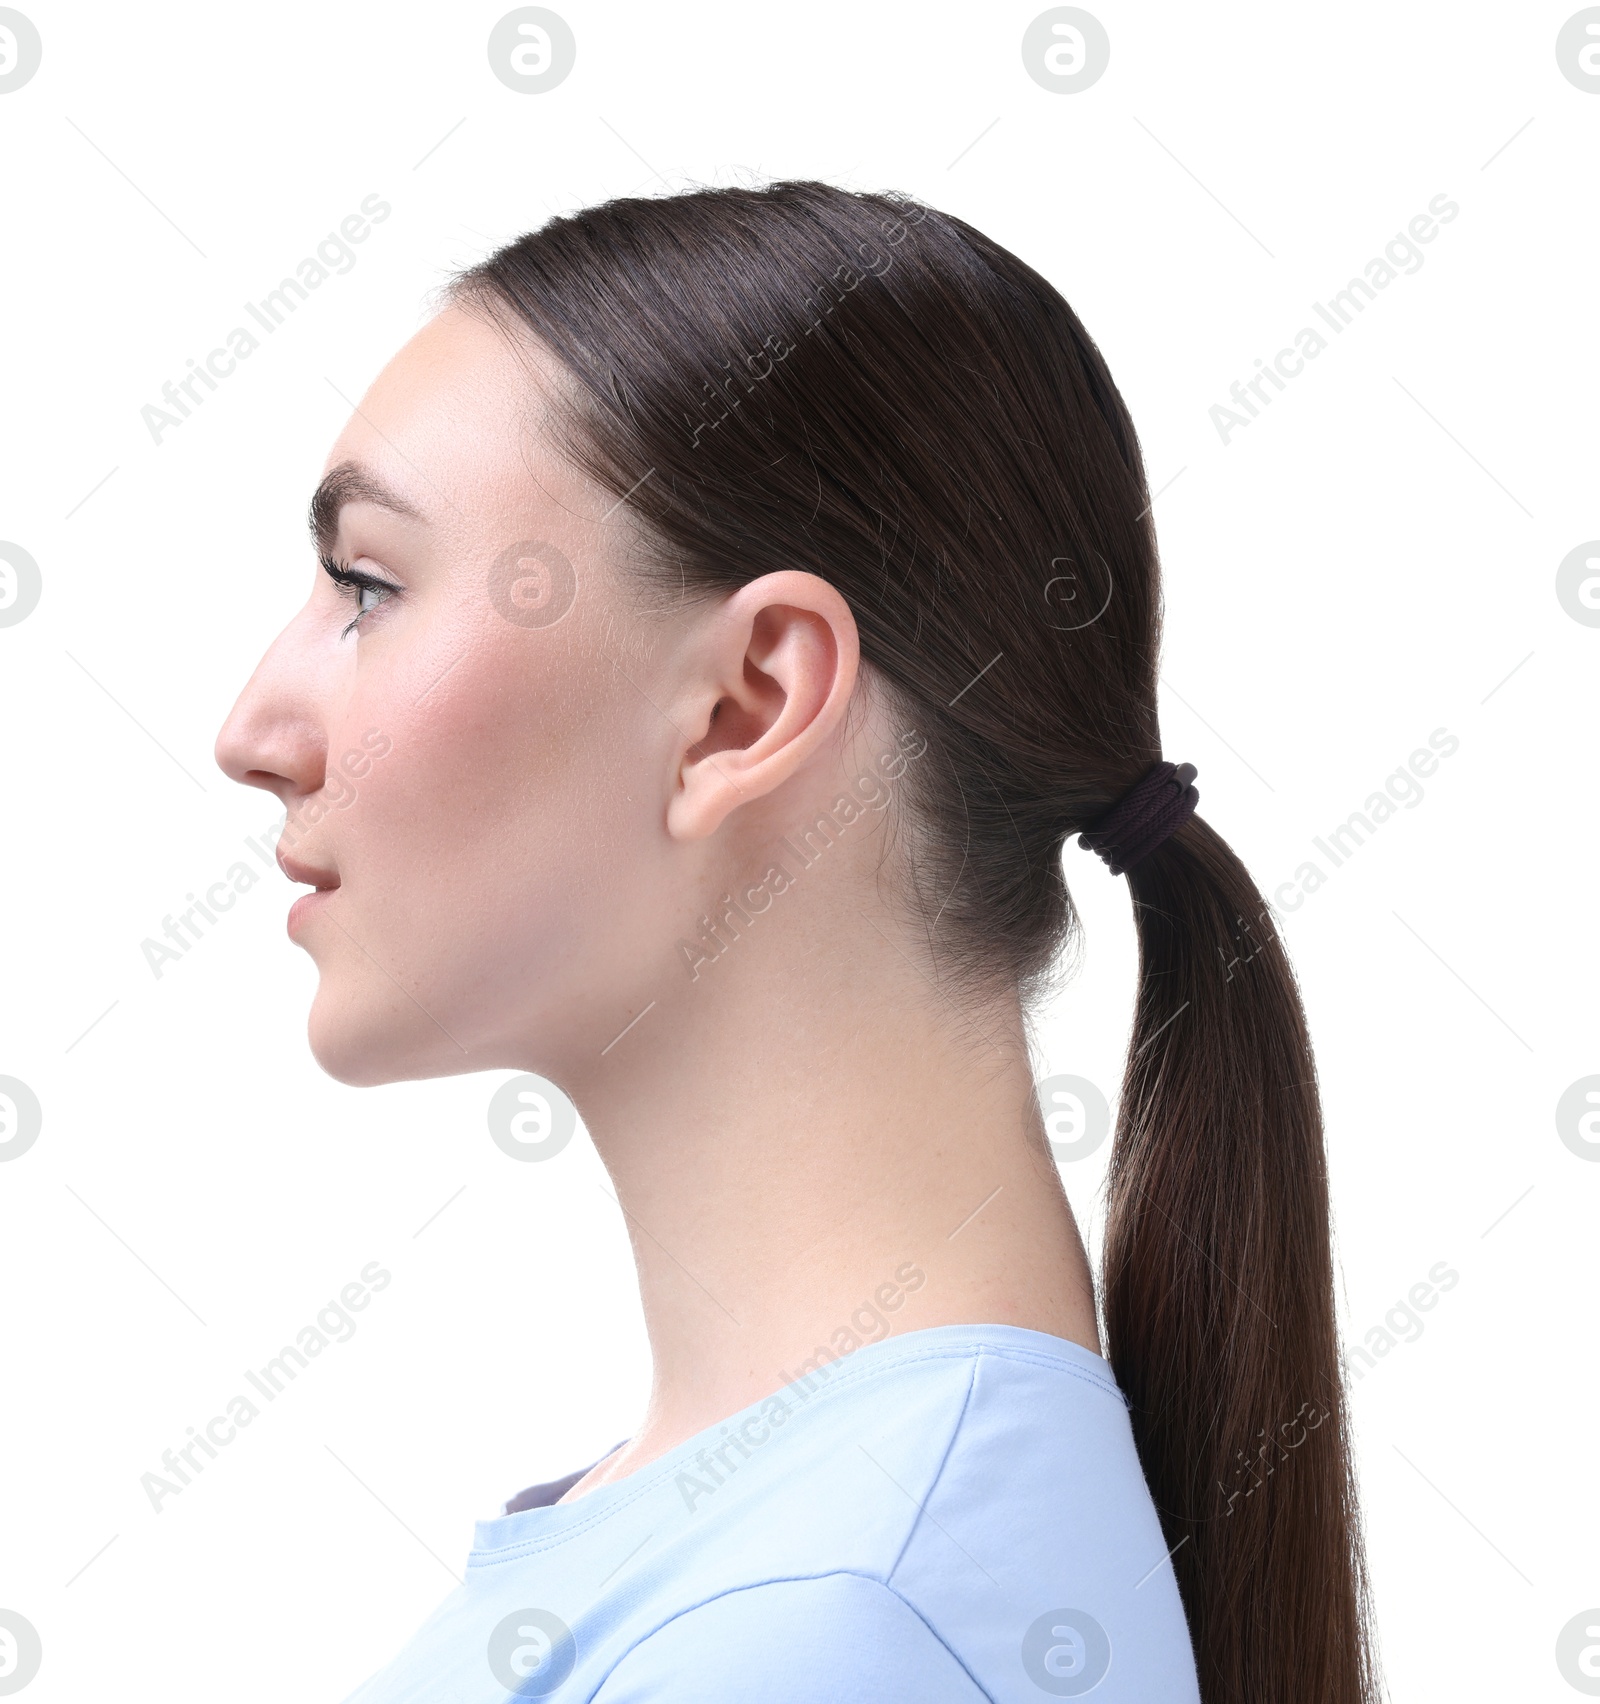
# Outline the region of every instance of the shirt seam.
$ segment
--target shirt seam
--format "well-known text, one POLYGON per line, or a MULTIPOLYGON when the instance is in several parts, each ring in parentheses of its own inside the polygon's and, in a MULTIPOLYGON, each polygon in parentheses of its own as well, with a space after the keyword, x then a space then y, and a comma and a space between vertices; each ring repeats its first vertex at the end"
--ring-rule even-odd
POLYGON ((963 1673, 985 1704, 995 1704, 995 1700, 958 1654, 916 1608, 889 1582, 854 1569, 830 1569, 814 1574, 784 1575, 731 1587, 679 1610, 633 1642, 617 1657, 587 1696, 586 1704, 598 1695, 624 1661, 675 1622, 725 1598, 779 1584, 809 1583, 838 1578, 860 1580, 885 1592, 904 1608, 963 1673))
POLYGON ((908 1525, 905 1536, 895 1557, 885 1576, 885 1585, 891 1589, 894 1576, 912 1542, 925 1514, 927 1505, 932 1499, 953 1451, 972 1400, 982 1356, 981 1350, 973 1359, 963 1400, 932 1478, 908 1525))

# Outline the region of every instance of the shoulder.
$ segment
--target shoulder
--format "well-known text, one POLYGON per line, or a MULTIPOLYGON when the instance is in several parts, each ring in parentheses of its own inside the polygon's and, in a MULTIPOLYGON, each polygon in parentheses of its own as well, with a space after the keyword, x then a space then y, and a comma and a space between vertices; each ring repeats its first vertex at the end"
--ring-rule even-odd
POLYGON ((639 1642, 619 1662, 594 1697, 594 1704, 666 1704, 689 1699, 696 1704, 743 1704, 756 1697, 764 1704, 813 1704, 817 1698, 869 1698, 877 1704, 984 1704, 989 1698, 937 1634, 894 1590, 861 1574, 839 1572, 806 1578, 774 1580, 727 1592, 678 1615, 639 1642))
POLYGON ((1012 1547, 1024 1539, 1036 1549, 1091 1543, 1094 1526, 1130 1513, 1143 1531, 1148 1496, 1134 1450, 1126 1405, 1104 1361, 1084 1348, 1015 1327, 940 1327, 868 1348, 804 1379, 796 1378, 744 1423, 724 1425, 705 1447, 672 1462, 672 1483, 684 1510, 685 1557, 698 1579, 712 1533, 726 1587, 849 1572, 877 1579, 916 1603, 897 1573, 913 1558, 939 1559, 941 1531, 957 1538, 944 1544, 943 1569, 960 1569, 967 1533, 1012 1547), (1089 1505, 1100 1521, 1083 1522, 1089 1505))

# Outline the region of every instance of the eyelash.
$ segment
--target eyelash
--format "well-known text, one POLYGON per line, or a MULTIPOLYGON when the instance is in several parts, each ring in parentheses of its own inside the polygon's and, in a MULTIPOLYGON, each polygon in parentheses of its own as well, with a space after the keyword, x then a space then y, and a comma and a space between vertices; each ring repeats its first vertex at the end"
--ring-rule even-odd
POLYGON ((360 607, 361 593, 371 590, 382 593, 384 602, 402 589, 393 584, 356 571, 326 555, 319 555, 318 560, 324 572, 333 580, 342 596, 354 596, 357 601, 357 613, 341 632, 341 638, 348 637, 358 626, 363 616, 372 612, 370 608, 360 607))

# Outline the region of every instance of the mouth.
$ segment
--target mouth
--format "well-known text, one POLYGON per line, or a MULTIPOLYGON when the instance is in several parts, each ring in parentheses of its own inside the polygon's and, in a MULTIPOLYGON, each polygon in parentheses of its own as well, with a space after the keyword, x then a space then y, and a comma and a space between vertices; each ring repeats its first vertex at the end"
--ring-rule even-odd
POLYGON ((290 907, 286 923, 288 933, 292 939, 311 915, 323 906, 340 886, 340 879, 336 873, 305 864, 289 855, 280 846, 275 855, 281 870, 290 881, 310 885, 315 891, 299 896, 290 907))

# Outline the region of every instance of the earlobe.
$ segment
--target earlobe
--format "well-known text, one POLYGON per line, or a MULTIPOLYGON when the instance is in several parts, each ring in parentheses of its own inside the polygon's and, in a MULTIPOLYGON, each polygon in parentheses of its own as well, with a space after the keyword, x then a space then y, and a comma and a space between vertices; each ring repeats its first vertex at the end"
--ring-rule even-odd
POLYGON ((711 612, 689 642, 694 649, 693 679, 683 701, 693 707, 684 730, 699 735, 682 749, 676 786, 668 805, 667 828, 676 839, 701 839, 713 834, 737 807, 770 796, 840 735, 859 669, 859 637, 853 614, 839 591, 816 575, 787 570, 752 581, 711 612))

